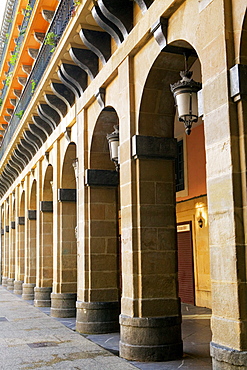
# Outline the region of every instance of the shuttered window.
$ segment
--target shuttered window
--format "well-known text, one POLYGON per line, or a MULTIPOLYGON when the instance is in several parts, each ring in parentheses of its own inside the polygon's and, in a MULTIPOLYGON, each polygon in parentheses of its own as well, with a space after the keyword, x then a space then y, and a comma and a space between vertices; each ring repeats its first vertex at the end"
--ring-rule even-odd
POLYGON ((179 291, 179 296, 182 302, 195 305, 194 275, 193 258, 193 250, 192 241, 191 226, 189 231, 178 232, 177 236, 178 244, 178 269, 179 291))

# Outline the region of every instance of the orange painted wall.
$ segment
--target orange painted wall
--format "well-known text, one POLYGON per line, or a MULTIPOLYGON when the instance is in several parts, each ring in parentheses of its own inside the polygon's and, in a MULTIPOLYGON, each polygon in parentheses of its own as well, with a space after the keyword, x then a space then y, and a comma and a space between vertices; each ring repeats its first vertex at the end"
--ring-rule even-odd
POLYGON ((203 123, 196 127, 192 128, 192 133, 188 136, 186 136, 187 154, 188 188, 188 196, 184 197, 177 197, 177 201, 184 200, 207 194, 206 187, 206 163, 205 148, 204 131, 204 127, 203 123))

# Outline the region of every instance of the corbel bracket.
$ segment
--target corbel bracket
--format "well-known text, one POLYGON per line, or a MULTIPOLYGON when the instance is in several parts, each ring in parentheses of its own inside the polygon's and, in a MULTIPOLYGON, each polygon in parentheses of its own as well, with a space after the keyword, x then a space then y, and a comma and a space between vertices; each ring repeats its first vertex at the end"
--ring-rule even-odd
POLYGON ((168 19, 163 17, 159 17, 161 18, 152 26, 151 31, 153 34, 155 39, 161 48, 162 49, 166 46, 167 42, 167 35, 168 19))

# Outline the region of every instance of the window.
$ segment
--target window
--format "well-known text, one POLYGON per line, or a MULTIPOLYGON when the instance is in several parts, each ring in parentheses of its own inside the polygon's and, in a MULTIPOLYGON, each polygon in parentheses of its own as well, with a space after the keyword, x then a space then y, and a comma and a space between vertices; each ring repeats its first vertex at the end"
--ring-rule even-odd
POLYGON ((181 140, 177 142, 177 157, 175 161, 175 166, 176 184, 176 192, 178 192, 182 190, 184 190, 184 164, 183 145, 183 140, 181 140))

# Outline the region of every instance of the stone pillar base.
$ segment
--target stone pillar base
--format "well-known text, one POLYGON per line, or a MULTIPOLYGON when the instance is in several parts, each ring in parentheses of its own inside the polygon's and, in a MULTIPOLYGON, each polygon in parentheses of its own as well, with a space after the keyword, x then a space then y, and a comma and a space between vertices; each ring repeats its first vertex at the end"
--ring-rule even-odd
POLYGON ((120 356, 128 360, 144 362, 151 361, 170 361, 183 357, 183 344, 181 338, 181 317, 177 316, 156 318, 145 318, 131 317, 120 315, 120 356))
POLYGON ((14 289, 13 293, 18 295, 22 295, 22 289, 23 281, 19 281, 15 280, 14 283, 14 289))
POLYGON ((14 278, 8 278, 7 281, 7 290, 12 291, 14 290, 14 278))
POLYGON ((77 301, 76 304, 77 311, 76 324, 76 330, 81 333, 90 334, 99 334, 115 332, 119 331, 119 302, 83 302, 77 301))
POLYGON ((212 342, 210 344, 210 353, 212 357, 212 369, 215 370, 232 370, 247 369, 247 351, 241 351, 235 350, 231 348, 225 347, 212 342))
POLYGON ((5 277, 2 277, 2 285, 3 287, 7 287, 7 279, 9 278, 5 277))
POLYGON ((50 307, 51 305, 51 296, 52 288, 50 287, 35 287, 34 290, 34 306, 37 307, 50 307))
POLYGON ((65 318, 74 317, 76 316, 76 293, 51 293, 51 310, 50 315, 53 317, 65 318))
POLYGON ((34 298, 34 292, 35 284, 31 283, 23 283, 22 288, 22 299, 25 300, 33 300, 34 298))

